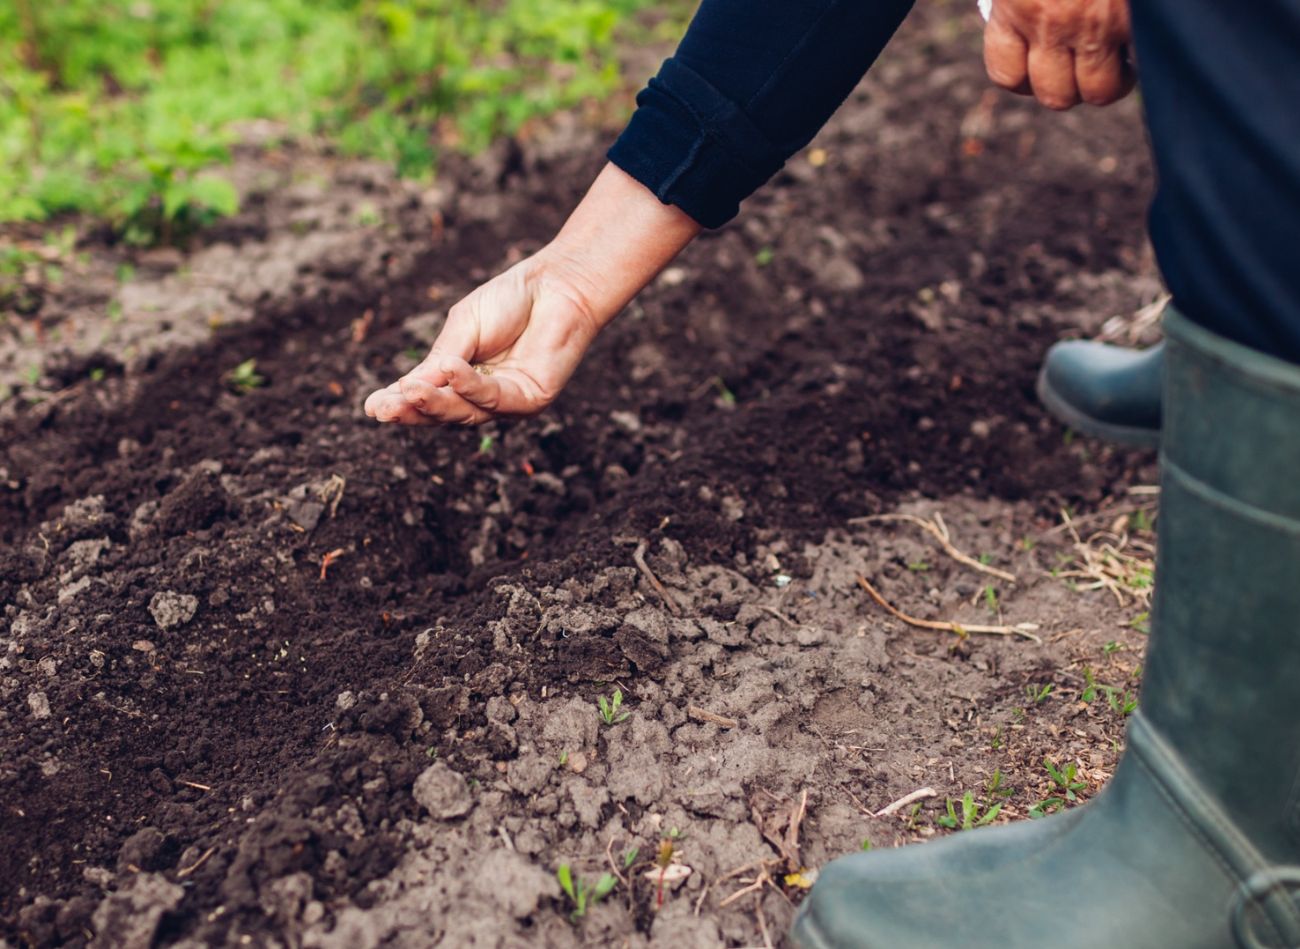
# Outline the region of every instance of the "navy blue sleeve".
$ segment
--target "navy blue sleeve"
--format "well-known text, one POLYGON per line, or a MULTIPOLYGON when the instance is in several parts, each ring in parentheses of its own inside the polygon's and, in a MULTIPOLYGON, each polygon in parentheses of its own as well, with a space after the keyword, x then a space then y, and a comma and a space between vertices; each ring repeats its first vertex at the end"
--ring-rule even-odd
POLYGON ((676 205, 705 227, 719 227, 738 213, 740 203, 773 176, 789 157, 808 144, 865 74, 913 5, 911 0, 704 0, 678 50, 637 98, 638 110, 609 153, 609 159, 652 191, 663 203, 676 205))

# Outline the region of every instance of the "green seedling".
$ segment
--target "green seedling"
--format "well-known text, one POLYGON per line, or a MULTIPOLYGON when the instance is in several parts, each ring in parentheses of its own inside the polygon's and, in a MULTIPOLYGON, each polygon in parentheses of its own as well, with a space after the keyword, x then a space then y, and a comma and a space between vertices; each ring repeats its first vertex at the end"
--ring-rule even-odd
POLYGON ((106 371, 103 367, 95 367, 90 370, 89 375, 90 380, 96 382, 102 381, 105 377, 106 371))
POLYGON ((251 358, 241 363, 227 373, 225 379, 228 385, 239 393, 246 393, 263 386, 266 382, 265 378, 256 372, 256 359, 251 358))
POLYGON ((492 453, 495 442, 495 438, 491 435, 483 435, 480 440, 478 450, 479 454, 484 455, 492 453))
POLYGON ((1000 750, 1003 746, 1002 727, 996 727, 990 743, 991 750, 1000 750))
POLYGON ((985 801, 992 801, 997 798, 1009 798, 1015 793, 1013 788, 1004 785, 1004 776, 999 769, 995 769, 985 784, 985 801))
POLYGON ((921 802, 917 802, 912 807, 909 812, 907 823, 908 830, 914 831, 918 828, 920 814, 923 806, 921 802))
POLYGON ((589 909, 606 896, 616 887, 618 880, 613 874, 607 873, 603 874, 594 885, 590 885, 580 877, 575 877, 570 866, 562 863, 556 870, 556 877, 563 891, 569 899, 571 907, 570 918, 575 922, 584 917, 589 909))
POLYGON ((969 830, 986 825, 996 819, 1002 808, 1002 804, 998 803, 986 808, 975 801, 973 794, 967 791, 960 801, 961 814, 959 818, 952 798, 946 800, 946 813, 937 818, 937 823, 949 829, 969 830))
POLYGON ((568 761, 569 757, 569 752, 566 748, 560 754, 558 763, 561 768, 566 765, 568 761))
POLYGON ((1122 716, 1127 716, 1137 709, 1138 705, 1137 697, 1127 690, 1121 695, 1119 690, 1109 686, 1106 691, 1108 703, 1113 711, 1122 716))
POLYGON ((1027 535, 1020 539, 1019 545, 1022 550, 1027 552, 1033 550, 1037 543, 1037 541, 1027 535))
POLYGON ((1053 684, 1049 683, 1039 686, 1031 683, 1026 685, 1026 694, 1030 702, 1034 705, 1040 704, 1048 698, 1054 690, 1053 684))
POLYGON ((765 267, 773 262, 775 255, 774 250, 770 247, 763 247, 755 255, 755 262, 760 267, 765 267))
POLYGON ((983 598, 987 609, 993 614, 997 614, 999 610, 999 598, 996 590, 992 584, 985 586, 983 593, 983 598))
POLYGON ((729 406, 734 406, 737 400, 733 392, 730 390, 721 377, 713 377, 712 384, 717 390, 722 401, 729 406))
POLYGON ((620 723, 629 717, 630 713, 621 709, 623 702, 623 695, 620 689, 615 689, 611 699, 607 699, 603 696, 599 696, 597 700, 600 718, 608 727, 620 723))
POLYGON ((908 563, 907 568, 911 571, 921 573, 929 571, 931 569, 931 565, 927 562, 923 560, 908 563))
POLYGON ((1146 509, 1140 509, 1131 515, 1129 520, 1130 530, 1149 532, 1153 529, 1153 523, 1149 514, 1146 509))
POLYGON ((1064 768, 1058 768, 1051 759, 1044 757, 1044 765, 1046 770, 1054 783, 1063 793, 1066 800, 1071 803, 1077 802, 1077 792, 1087 790, 1087 783, 1076 780, 1077 772, 1077 765, 1072 762, 1067 763, 1064 768))
POLYGON ((1150 616, 1149 612, 1142 612, 1129 621, 1128 625, 1132 628, 1145 635, 1149 635, 1150 631, 1150 616))
POLYGON ((1110 656, 1115 653, 1124 649, 1124 645, 1116 641, 1108 641, 1103 647, 1103 655, 1110 656))
POLYGON ((978 562, 982 565, 989 566, 993 560, 993 556, 988 553, 982 553, 978 555, 978 562))
POLYGON ((865 852, 869 852, 873 849, 873 845, 870 839, 864 838, 861 843, 860 847, 860 851, 865 852))
POLYGON ((639 854, 639 848, 635 847, 623 854, 622 863, 623 870, 626 871, 634 864, 639 854))

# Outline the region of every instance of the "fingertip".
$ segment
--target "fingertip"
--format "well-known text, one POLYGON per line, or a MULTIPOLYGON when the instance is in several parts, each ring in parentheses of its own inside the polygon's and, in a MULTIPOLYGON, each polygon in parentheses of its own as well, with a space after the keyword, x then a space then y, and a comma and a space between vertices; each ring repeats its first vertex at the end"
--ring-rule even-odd
POLYGON ((437 387, 422 379, 408 376, 399 381, 401 394, 410 404, 422 410, 426 408, 432 399, 437 387))

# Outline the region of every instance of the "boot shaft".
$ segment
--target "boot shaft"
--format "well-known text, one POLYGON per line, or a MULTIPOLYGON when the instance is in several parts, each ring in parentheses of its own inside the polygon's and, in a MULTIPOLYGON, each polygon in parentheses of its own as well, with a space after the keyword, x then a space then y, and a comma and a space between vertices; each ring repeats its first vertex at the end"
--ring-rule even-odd
POLYGON ((1267 858, 1280 863, 1300 863, 1300 369, 1219 338, 1171 312, 1165 320, 1168 337, 1159 550, 1155 618, 1142 701, 1143 717, 1174 748, 1193 777, 1229 813, 1267 858))

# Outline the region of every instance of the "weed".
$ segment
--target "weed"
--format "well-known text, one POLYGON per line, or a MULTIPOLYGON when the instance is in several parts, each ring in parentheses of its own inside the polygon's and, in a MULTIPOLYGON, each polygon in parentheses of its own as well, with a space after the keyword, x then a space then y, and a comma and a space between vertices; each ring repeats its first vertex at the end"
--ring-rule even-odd
POLYGON ((639 854, 639 848, 635 847, 624 853, 622 860, 623 871, 627 871, 635 862, 639 854))
POLYGON ((480 440, 478 450, 479 455, 486 455, 492 452, 495 442, 494 436, 490 435, 483 435, 480 440))
POLYGON ((567 764, 569 757, 569 751, 566 749, 561 752, 558 761, 559 767, 563 767, 567 764))
POLYGON ((992 738, 990 744, 991 749, 995 751, 1000 750, 1003 746, 1002 727, 996 727, 992 738))
POLYGON ((1015 793, 1013 788, 1004 785, 1004 776, 999 769, 995 769, 985 784, 985 798, 987 802, 999 798, 1007 799, 1015 793))
POLYGON ((918 801, 910 809, 906 826, 909 831, 915 831, 919 824, 919 819, 923 804, 918 801))
POLYGON ((630 713, 621 709, 623 702, 623 695, 620 689, 616 689, 610 700, 603 696, 598 696, 597 703, 600 717, 606 726, 610 726, 620 723, 629 717, 630 713))
POLYGON ((996 615, 999 611, 999 598, 996 590, 992 584, 985 586, 982 594, 986 608, 992 613, 996 615))
POLYGON ((589 909, 615 889, 618 881, 613 874, 605 873, 591 886, 580 877, 575 877, 570 866, 562 863, 556 870, 556 877, 563 891, 569 899, 571 907, 570 918, 575 922, 585 916, 589 909))
POLYGON ((986 825, 996 819, 1002 808, 1001 803, 986 807, 976 802, 972 793, 967 791, 960 801, 961 814, 959 818, 952 798, 946 800, 946 813, 937 818, 937 823, 949 829, 969 830, 986 825))
POLYGON ((1149 635, 1150 631, 1150 615, 1149 611, 1144 611, 1131 619, 1127 625, 1137 631, 1145 635, 1149 635))
POLYGON ((1058 768, 1050 758, 1044 757, 1044 765, 1046 770, 1054 783, 1064 794, 1065 799, 1072 803, 1077 801, 1076 793, 1087 789, 1087 783, 1076 780, 1077 770, 1077 765, 1072 762, 1067 763, 1064 768, 1058 768))
POLYGON ((246 393, 263 386, 266 382, 265 378, 256 372, 256 358, 251 358, 242 362, 226 374, 225 380, 230 387, 241 394, 246 393))
POLYGON ((873 849, 873 845, 870 839, 865 838, 861 841, 860 850, 862 852, 869 852, 873 849))
POLYGON ((1054 684, 1048 683, 1038 686, 1032 683, 1026 684, 1026 695, 1030 702, 1034 705, 1040 704, 1048 698, 1054 690, 1054 684))
POLYGON ((1110 656, 1119 651, 1125 649, 1124 645, 1116 641, 1108 641, 1103 647, 1103 654, 1106 656, 1110 656))
POLYGON ((1129 524, 1131 530, 1149 532, 1153 529, 1153 523, 1149 513, 1146 509, 1140 509, 1130 516, 1129 524))
POLYGON ((911 571, 921 573, 929 571, 931 569, 931 565, 927 562, 923 560, 918 561, 907 563, 907 568, 911 571))

